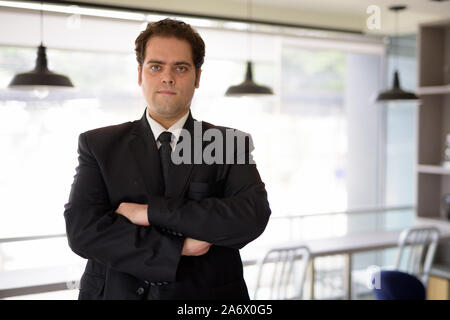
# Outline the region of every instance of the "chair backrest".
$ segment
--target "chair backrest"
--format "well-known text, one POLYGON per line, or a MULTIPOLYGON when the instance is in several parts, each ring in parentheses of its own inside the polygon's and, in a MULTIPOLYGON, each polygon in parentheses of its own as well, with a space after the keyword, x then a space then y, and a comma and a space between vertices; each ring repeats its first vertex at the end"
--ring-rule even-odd
POLYGON ((372 279, 378 278, 380 281, 378 288, 374 286, 373 292, 376 300, 425 300, 426 296, 426 291, 424 286, 421 281, 414 275, 396 270, 383 270, 376 273, 372 279))
POLYGON ((405 270, 408 273, 417 276, 423 283, 426 288, 427 285, 429 274, 439 240, 439 230, 434 227, 417 227, 413 228, 407 229, 400 234, 398 245, 399 245, 395 262, 395 269, 400 270, 405 270), (404 269, 402 267, 402 261, 407 261, 404 269), (407 260, 401 260, 405 258, 407 260))
POLYGON ((258 263, 258 271, 254 295, 254 299, 277 299, 275 300, 288 299, 298 300, 302 299, 303 288, 307 269, 310 258, 310 252, 307 246, 296 246, 294 247, 285 247, 271 248, 258 263))

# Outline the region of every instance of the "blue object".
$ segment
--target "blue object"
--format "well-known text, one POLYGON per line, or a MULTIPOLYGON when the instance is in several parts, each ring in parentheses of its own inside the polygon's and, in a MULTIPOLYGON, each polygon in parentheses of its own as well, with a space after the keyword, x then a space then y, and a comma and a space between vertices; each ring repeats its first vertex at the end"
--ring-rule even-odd
POLYGON ((382 270, 374 275, 372 279, 372 283, 374 286, 373 292, 377 300, 425 300, 426 296, 426 291, 424 286, 420 280, 413 275, 396 270, 382 270), (375 284, 375 279, 379 279, 379 284, 375 284))

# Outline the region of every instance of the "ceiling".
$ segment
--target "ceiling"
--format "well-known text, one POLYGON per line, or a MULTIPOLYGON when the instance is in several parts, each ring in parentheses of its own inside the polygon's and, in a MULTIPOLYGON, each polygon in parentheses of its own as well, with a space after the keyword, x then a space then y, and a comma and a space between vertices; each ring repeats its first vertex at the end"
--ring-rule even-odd
MULTIPOLYGON (((409 7, 398 15, 398 29, 400 34, 407 34, 416 33, 420 23, 425 23, 444 20, 450 20, 450 1, 410 0, 395 1, 391 0, 251 0, 251 17, 254 19, 293 24, 342 29, 358 31, 365 33, 390 35, 394 33, 394 13, 387 8, 393 5, 405 4, 409 7), (371 14, 365 11, 371 5, 379 6, 380 12, 380 28, 368 29, 366 22, 371 14)), ((159 0, 78 0, 78 2, 86 2, 128 7, 133 7, 157 10, 171 11, 214 16, 222 16, 238 18, 248 18, 249 16, 247 0, 159 0)))

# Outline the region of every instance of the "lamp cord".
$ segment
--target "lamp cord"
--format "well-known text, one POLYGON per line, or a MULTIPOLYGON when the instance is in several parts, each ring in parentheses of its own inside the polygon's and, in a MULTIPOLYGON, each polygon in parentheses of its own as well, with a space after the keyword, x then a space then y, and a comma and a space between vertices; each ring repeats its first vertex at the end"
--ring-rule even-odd
POLYGON ((247 15, 249 20, 247 28, 247 44, 249 56, 249 60, 252 61, 252 53, 251 38, 250 34, 251 32, 250 27, 251 29, 251 23, 252 15, 251 6, 252 8, 251 0, 248 0, 247 3, 247 15))
POLYGON ((41 44, 39 45, 43 46, 43 2, 41 2, 40 19, 41 20, 40 22, 40 26, 41 40, 41 44))
POLYGON ((394 52, 395 58, 394 67, 394 71, 397 71, 398 69, 398 11, 396 11, 395 14, 395 39, 394 52))

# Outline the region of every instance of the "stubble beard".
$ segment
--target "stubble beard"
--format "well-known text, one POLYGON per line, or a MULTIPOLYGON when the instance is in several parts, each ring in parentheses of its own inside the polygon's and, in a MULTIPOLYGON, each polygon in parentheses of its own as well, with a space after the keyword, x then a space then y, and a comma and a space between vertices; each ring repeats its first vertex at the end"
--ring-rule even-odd
POLYGON ((186 109, 186 105, 181 101, 164 101, 165 100, 163 99, 153 99, 153 102, 151 107, 150 105, 150 110, 154 113, 161 117, 168 119, 172 119, 179 116, 180 114, 184 114, 184 113, 186 109), (156 101, 158 100, 163 100, 163 101, 156 101))

